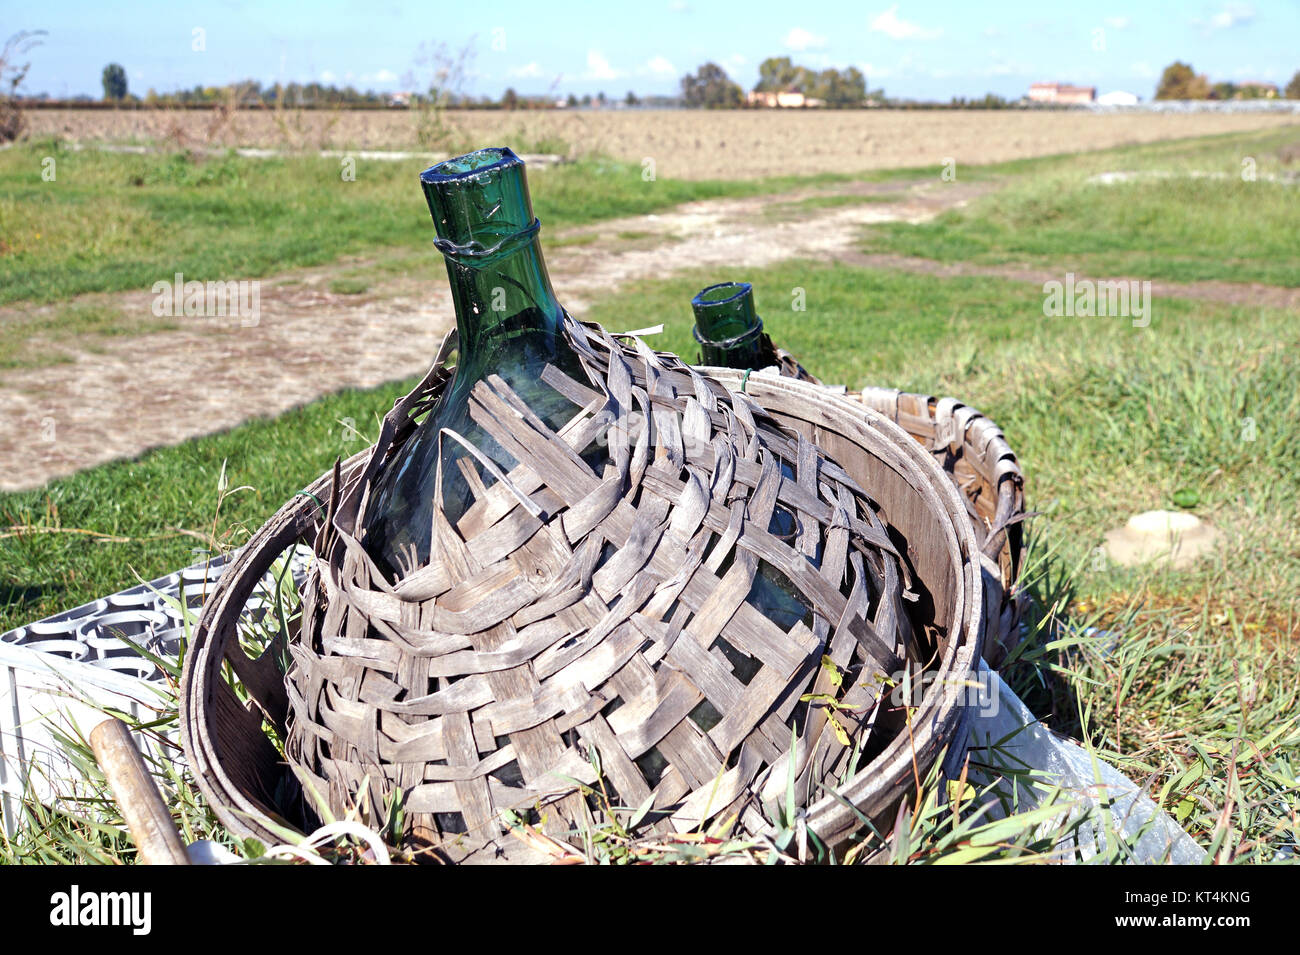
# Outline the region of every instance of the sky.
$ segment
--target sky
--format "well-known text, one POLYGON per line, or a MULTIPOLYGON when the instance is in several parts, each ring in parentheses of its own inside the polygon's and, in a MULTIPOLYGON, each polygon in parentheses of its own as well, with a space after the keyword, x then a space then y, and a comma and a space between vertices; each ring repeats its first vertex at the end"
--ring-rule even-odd
POLYGON ((711 59, 746 89, 753 88, 763 58, 783 55, 812 68, 858 66, 871 89, 883 88, 890 96, 942 100, 991 92, 1017 98, 1035 81, 1074 82, 1151 97, 1162 69, 1177 59, 1216 81, 1266 80, 1283 86, 1300 67, 1300 0, 1089 0, 988 0, 984 2, 907 2, 824 0, 814 5, 758 0, 735 4, 689 0, 645 0, 588 4, 540 0, 406 2, 402 0, 315 0, 309 3, 245 0, 21 3, 0 0, 4 37, 19 30, 47 30, 43 44, 31 51, 26 93, 100 96, 103 65, 121 62, 133 94, 245 80, 319 82, 389 91, 428 88, 435 49, 469 50, 463 92, 498 97, 509 86, 524 94, 675 94, 682 76, 711 59))

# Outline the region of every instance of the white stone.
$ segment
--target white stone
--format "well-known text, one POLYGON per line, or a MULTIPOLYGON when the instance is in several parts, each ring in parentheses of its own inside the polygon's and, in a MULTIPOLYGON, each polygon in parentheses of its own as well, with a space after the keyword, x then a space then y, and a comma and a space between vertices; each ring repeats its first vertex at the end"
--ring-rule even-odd
POLYGON ((1124 566, 1134 566, 1150 562, 1168 560, 1175 569, 1184 569, 1212 550, 1218 535, 1216 530, 1191 513, 1156 510, 1133 515, 1123 527, 1109 531, 1105 536, 1105 552, 1109 558, 1124 566))

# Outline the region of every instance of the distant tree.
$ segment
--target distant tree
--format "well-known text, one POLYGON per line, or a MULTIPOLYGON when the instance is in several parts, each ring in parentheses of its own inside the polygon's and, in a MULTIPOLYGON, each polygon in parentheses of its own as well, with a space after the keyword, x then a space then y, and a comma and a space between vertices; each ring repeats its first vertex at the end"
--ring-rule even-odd
POLYGON ((607 98, 604 91, 600 91, 597 96, 597 101, 601 107, 605 106, 607 102, 607 98))
POLYGON ((854 67, 850 67, 842 73, 834 68, 827 69, 816 75, 815 81, 810 88, 803 90, 806 94, 822 100, 829 106, 838 107, 859 105, 866 99, 866 81, 862 73, 854 67))
POLYGON ((842 71, 830 67, 819 72, 794 64, 789 57, 768 57, 759 66, 759 81, 754 88, 755 92, 776 92, 795 91, 804 93, 808 97, 821 100, 830 106, 848 106, 861 105, 867 98, 866 78, 857 67, 849 67, 842 71))
POLYGON ((1222 100, 1232 100, 1238 91, 1237 85, 1229 81, 1225 81, 1214 84, 1209 95, 1209 99, 1222 100))
POLYGON ((501 104, 504 109, 511 110, 518 108, 519 100, 517 93, 513 88, 507 88, 502 97, 501 104))
POLYGON ((1009 109, 1013 104, 1004 98, 989 91, 984 97, 968 99, 964 97, 952 97, 950 104, 953 108, 970 109, 1009 109))
POLYGON ((105 66, 102 75, 102 83, 105 100, 120 101, 126 98, 127 92, 127 79, 125 69, 119 64, 111 63, 105 66))
POLYGON ((1159 100, 1196 100, 1209 98, 1211 89, 1208 78, 1203 75, 1198 76, 1190 65, 1177 61, 1165 69, 1156 90, 1155 98, 1159 100))
POLYGON ((1300 99, 1300 71, 1297 71, 1288 84, 1285 89, 1284 94, 1288 99, 1300 99))
POLYGON ((725 71, 715 63, 710 62, 701 66, 694 75, 688 74, 681 79, 681 87, 683 98, 687 106, 710 108, 735 108, 740 106, 744 98, 743 92, 739 86, 731 80, 725 71))
POLYGON ((578 100, 574 93, 570 93, 567 97, 566 102, 567 106, 572 108, 578 106, 578 100))
POLYGON ((639 105, 639 100, 633 91, 629 90, 625 98, 625 104, 629 107, 633 107, 639 105))
POLYGON ((804 78, 807 72, 804 68, 795 66, 790 57, 768 57, 759 66, 759 83, 753 88, 757 92, 778 92, 793 88, 804 78))
POLYGON ((833 105, 859 105, 867 99, 867 78, 858 68, 850 66, 843 72, 842 77, 843 88, 841 102, 833 105))

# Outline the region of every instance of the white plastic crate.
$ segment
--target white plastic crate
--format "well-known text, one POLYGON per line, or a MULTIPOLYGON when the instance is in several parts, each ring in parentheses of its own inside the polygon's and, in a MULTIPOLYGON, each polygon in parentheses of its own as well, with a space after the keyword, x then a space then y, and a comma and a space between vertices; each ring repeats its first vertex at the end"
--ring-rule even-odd
MULTIPOLYGON (((175 661, 185 629, 180 610, 181 589, 194 617, 229 561, 218 557, 0 635, 0 813, 6 834, 12 835, 17 823, 21 797, 25 791, 45 802, 56 792, 67 796, 76 790, 80 774, 57 744, 56 729, 66 724, 67 697, 78 698, 97 706, 115 708, 146 720, 150 711, 157 709, 164 673, 152 662, 139 654, 126 640, 165 660, 175 661)), ((304 578, 311 552, 302 547, 292 555, 291 570, 296 584, 304 578)), ((256 615, 267 607, 266 601, 257 595, 251 599, 245 613, 256 615)), ((136 738, 142 747, 149 741, 136 738)))

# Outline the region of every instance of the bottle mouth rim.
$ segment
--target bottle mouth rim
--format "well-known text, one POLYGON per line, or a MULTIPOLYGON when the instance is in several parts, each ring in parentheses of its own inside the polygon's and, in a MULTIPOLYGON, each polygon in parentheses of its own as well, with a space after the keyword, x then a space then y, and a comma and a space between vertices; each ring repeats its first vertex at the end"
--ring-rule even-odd
POLYGON ((424 170, 419 176, 422 183, 443 183, 475 178, 492 171, 516 165, 524 165, 523 161, 508 147, 488 147, 440 162, 424 170))
POLYGON ((747 282, 723 282, 705 288, 698 292, 691 302, 692 306, 698 306, 707 307, 728 304, 741 298, 752 290, 752 284, 747 282), (721 298, 705 298, 708 293, 721 289, 727 289, 732 287, 736 290, 734 294, 721 298))

